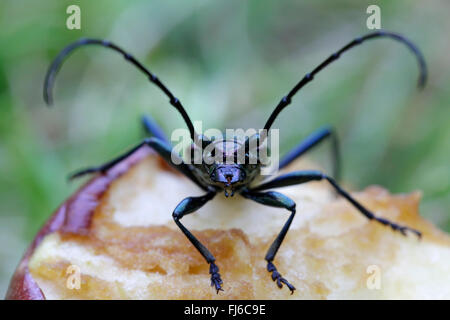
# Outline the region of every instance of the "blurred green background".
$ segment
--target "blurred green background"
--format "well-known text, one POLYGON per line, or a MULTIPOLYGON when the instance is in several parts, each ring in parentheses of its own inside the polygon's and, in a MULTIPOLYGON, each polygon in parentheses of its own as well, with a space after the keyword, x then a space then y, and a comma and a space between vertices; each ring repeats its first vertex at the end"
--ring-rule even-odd
MULTIPOLYGON (((23 252, 39 228, 59 204, 78 188, 81 182, 67 183, 66 176, 78 168, 101 163, 112 158, 139 141, 144 135, 138 118, 145 113, 151 114, 168 133, 184 125, 180 116, 169 104, 165 96, 116 53, 97 47, 84 48, 72 55, 59 74, 56 84, 54 109, 45 108, 42 96, 43 79, 49 63, 63 47, 81 37, 106 38, 125 48, 158 75, 182 102, 193 120, 204 120, 204 127, 231 128, 261 127, 277 103, 303 76, 330 54, 355 37, 369 32, 366 26, 368 4, 378 4, 381 8, 382 28, 405 34, 422 49, 429 67, 429 82, 424 91, 416 91, 417 65, 411 53, 402 45, 389 40, 376 40, 352 50, 321 74, 294 99, 292 105, 276 120, 274 128, 281 128, 282 151, 286 151, 319 126, 329 124, 335 126, 341 139, 344 184, 356 190, 372 184, 380 184, 395 192, 424 191, 421 214, 445 230, 450 231, 450 107, 450 44, 448 40, 450 3, 446 0, 416 1, 321 1, 217 0, 173 1, 169 0, 113 1, 65 1, 61 0, 21 1, 1 0, 0 8, 0 296, 4 296, 9 279, 23 252), (81 6, 81 30, 68 30, 66 9, 71 3, 81 6)), ((326 145, 310 155, 327 168, 326 145)))

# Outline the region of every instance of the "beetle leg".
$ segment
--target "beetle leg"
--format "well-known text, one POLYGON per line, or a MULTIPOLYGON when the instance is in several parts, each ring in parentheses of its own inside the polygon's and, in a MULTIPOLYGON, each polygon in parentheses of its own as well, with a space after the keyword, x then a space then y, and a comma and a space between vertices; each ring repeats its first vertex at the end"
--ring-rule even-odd
POLYGON ((123 160, 127 158, 143 146, 146 145, 150 147, 160 155, 166 162, 189 178, 201 188, 204 190, 208 189, 200 183, 195 177, 192 173, 189 167, 183 162, 181 158, 177 158, 178 164, 173 163, 172 159, 179 156, 172 152, 172 147, 163 141, 157 138, 153 137, 151 138, 147 138, 127 152, 120 156, 102 165, 97 167, 93 167, 80 170, 70 175, 68 179, 73 179, 87 174, 99 172, 104 173, 123 160))
POLYGON ((145 115, 143 116, 142 117, 142 124, 145 130, 151 137, 155 137, 159 139, 168 145, 172 144, 171 143, 162 129, 154 119, 150 116, 145 115))
POLYGON ((333 171, 333 175, 338 182, 340 180, 341 170, 340 160, 339 143, 337 134, 335 130, 330 126, 325 126, 320 128, 309 135, 295 147, 282 158, 279 165, 279 169, 282 169, 288 165, 293 161, 301 156, 322 142, 327 138, 332 138, 332 151, 333 171))
POLYGON ((310 171, 295 171, 278 177, 272 180, 254 188, 250 191, 258 191, 287 186, 296 185, 312 181, 318 181, 324 179, 330 183, 337 192, 337 193, 345 198, 361 213, 370 220, 374 220, 384 225, 389 226, 395 231, 400 231, 404 236, 409 231, 415 234, 421 239, 421 234, 418 230, 397 224, 386 219, 378 217, 367 209, 357 201, 347 192, 338 185, 334 179, 318 171, 312 170, 310 171))
POLYGON ((263 193, 259 192, 245 191, 240 194, 248 199, 255 201, 264 205, 275 207, 284 208, 290 211, 291 214, 280 232, 270 247, 265 257, 267 263, 267 270, 273 274, 271 276, 273 281, 276 281, 278 287, 282 289, 282 284, 285 284, 293 294, 295 287, 289 283, 286 279, 282 277, 273 263, 276 254, 280 246, 286 235, 296 213, 296 203, 288 197, 280 193, 272 191, 263 193))
POLYGON ((222 281, 219 273, 219 269, 215 263, 215 258, 210 252, 180 221, 182 217, 195 211, 202 207, 205 203, 212 199, 216 194, 215 192, 208 192, 207 194, 199 197, 190 197, 186 198, 179 203, 173 212, 173 218, 175 222, 188 239, 201 254, 210 265, 211 282, 211 286, 214 286, 217 292, 223 291, 221 286, 223 282, 222 281))

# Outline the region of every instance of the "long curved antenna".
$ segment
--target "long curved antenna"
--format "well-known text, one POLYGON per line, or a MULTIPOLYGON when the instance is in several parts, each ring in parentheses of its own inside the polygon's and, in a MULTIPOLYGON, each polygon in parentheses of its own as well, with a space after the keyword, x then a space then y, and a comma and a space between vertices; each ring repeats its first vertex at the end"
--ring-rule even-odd
POLYGON ((138 61, 132 56, 114 44, 108 41, 95 39, 81 39, 69 45, 62 50, 51 64, 46 74, 43 93, 45 102, 49 105, 51 105, 53 101, 52 96, 52 90, 56 74, 60 68, 65 58, 73 51, 77 48, 86 45, 98 45, 109 48, 122 54, 125 59, 131 63, 148 76, 149 81, 153 83, 165 93, 170 100, 170 104, 176 108, 180 113, 189 129, 192 140, 195 140, 196 136, 193 124, 181 103, 166 87, 161 81, 138 61))
POLYGON ((338 59, 342 53, 362 43, 367 40, 383 37, 390 38, 405 44, 414 54, 418 61, 420 72, 418 83, 419 88, 423 88, 426 82, 427 72, 425 61, 423 56, 419 50, 411 41, 400 35, 395 33, 384 31, 380 31, 376 32, 370 33, 362 37, 357 38, 352 41, 333 54, 324 61, 311 72, 306 74, 302 80, 285 96, 281 100, 265 124, 264 129, 269 130, 276 118, 283 109, 290 104, 293 96, 304 86, 308 83, 313 80, 314 76, 332 62, 338 59))

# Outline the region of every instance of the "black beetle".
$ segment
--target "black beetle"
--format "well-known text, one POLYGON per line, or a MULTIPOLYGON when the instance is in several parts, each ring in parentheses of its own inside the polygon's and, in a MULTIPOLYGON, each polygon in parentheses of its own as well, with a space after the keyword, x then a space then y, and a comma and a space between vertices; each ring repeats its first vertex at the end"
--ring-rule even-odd
POLYGON ((426 81, 427 73, 424 59, 418 48, 409 40, 398 34, 385 31, 377 31, 355 39, 331 55, 313 70, 305 75, 286 96, 281 99, 264 126, 264 130, 246 138, 243 142, 222 139, 214 140, 195 132, 193 124, 181 103, 166 87, 159 79, 132 56, 111 42, 93 39, 83 39, 71 44, 61 51, 51 65, 46 75, 44 87, 44 98, 48 105, 52 104, 51 92, 55 76, 65 57, 78 47, 89 45, 97 45, 109 48, 122 54, 124 58, 148 76, 149 80, 162 90, 168 97, 170 102, 181 114, 189 130, 193 152, 215 146, 211 152, 201 153, 200 162, 194 165, 180 159, 175 162, 171 144, 157 124, 151 118, 143 117, 144 126, 152 136, 144 140, 126 153, 103 165, 78 171, 70 177, 73 178, 96 172, 103 173, 144 145, 151 147, 169 163, 206 192, 203 196, 186 198, 173 210, 173 220, 210 265, 211 283, 219 293, 222 288, 222 281, 214 257, 180 221, 182 217, 195 211, 201 207, 218 193, 224 191, 226 196, 236 192, 246 198, 268 206, 284 208, 292 213, 266 254, 267 269, 280 289, 284 283, 293 293, 295 289, 277 270, 273 262, 276 254, 293 220, 296 210, 295 202, 279 192, 265 190, 320 180, 327 180, 338 194, 344 197, 360 212, 370 220, 374 220, 406 235, 408 230, 421 238, 421 232, 376 216, 357 201, 336 182, 339 171, 339 161, 338 142, 335 132, 328 126, 315 131, 290 152, 282 158, 279 164, 280 169, 286 166, 294 160, 327 138, 333 140, 335 179, 319 171, 298 171, 285 174, 268 181, 255 184, 261 176, 261 163, 258 152, 266 140, 267 134, 276 118, 283 109, 290 104, 293 97, 299 90, 313 79, 315 75, 348 50, 368 40, 378 38, 389 38, 405 44, 413 53, 417 59, 420 68, 419 87, 423 87, 426 81), (214 157, 213 161, 206 162, 206 157, 214 157), (238 160, 239 150, 244 157, 238 160), (254 141, 257 148, 251 146, 254 141))

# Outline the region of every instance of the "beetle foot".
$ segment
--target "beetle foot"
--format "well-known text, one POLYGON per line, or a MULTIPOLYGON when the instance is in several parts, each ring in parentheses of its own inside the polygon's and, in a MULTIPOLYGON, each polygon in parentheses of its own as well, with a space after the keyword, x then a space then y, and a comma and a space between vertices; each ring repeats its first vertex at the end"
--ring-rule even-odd
POLYGON ((374 217, 374 219, 384 225, 390 226, 391 227, 393 231, 399 231, 402 235, 407 236, 407 232, 411 232, 415 234, 418 238, 420 240, 422 236, 422 233, 419 231, 415 229, 400 225, 383 218, 378 217, 374 217))
POLYGON ((219 273, 219 269, 212 261, 210 264, 210 269, 209 273, 211 274, 211 285, 213 288, 214 286, 218 295, 219 291, 223 291, 222 287, 221 286, 223 282, 219 273))
POLYGON ((292 285, 284 278, 281 275, 277 270, 275 266, 272 262, 269 261, 267 266, 267 270, 273 274, 271 276, 273 281, 276 281, 278 287, 281 289, 283 285, 281 284, 285 284, 288 287, 291 292, 291 295, 295 292, 293 291, 297 289, 292 285))

